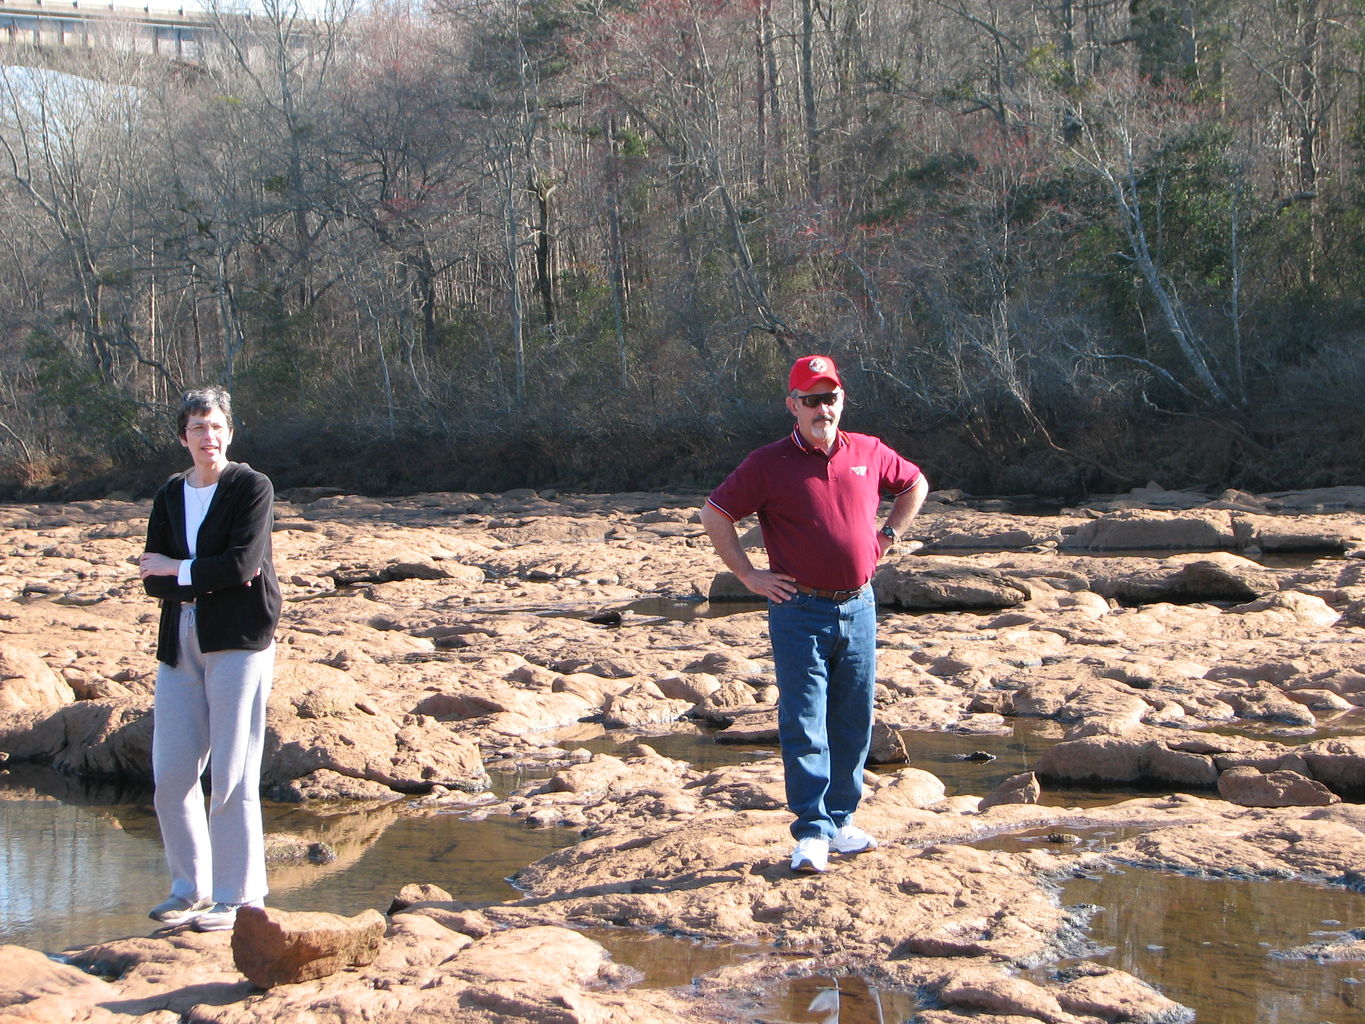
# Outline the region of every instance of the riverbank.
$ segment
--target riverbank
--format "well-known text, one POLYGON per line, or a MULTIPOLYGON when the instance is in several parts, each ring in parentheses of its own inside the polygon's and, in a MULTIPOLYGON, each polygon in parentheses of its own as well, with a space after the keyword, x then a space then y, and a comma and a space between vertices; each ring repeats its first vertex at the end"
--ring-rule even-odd
MULTIPOLYGON (((457 1004, 464 1020, 743 1020, 752 994, 791 977, 860 976, 882 993, 915 993, 922 1021, 1186 1019, 1161 978, 1095 962, 1084 913, 1061 902, 1058 880, 1122 866, 1354 891, 1365 794, 1365 748, 1354 722, 1365 690, 1359 643, 1365 618, 1365 495, 1358 489, 1275 495, 1192 495, 1146 489, 1085 507, 1025 516, 957 494, 938 494, 914 529, 923 548, 888 559, 875 582, 883 608, 875 773, 859 820, 883 845, 814 879, 790 874, 762 611, 722 601, 735 595, 695 520, 695 495, 438 494, 382 500, 312 490, 281 497, 275 545, 287 599, 267 756, 268 795, 338 820, 510 820, 558 834, 564 847, 523 866, 506 900, 429 897, 388 916, 384 950, 371 966, 259 993, 236 974, 227 937, 166 933, 65 951, 66 966, 37 969, 33 956, 15 950, 2 988, 15 1019, 341 1020, 362 1007, 376 1020, 429 1019, 457 1004), (1026 719, 1050 732, 1013 784, 986 792, 950 791, 905 748, 917 733, 959 737, 966 757, 1026 719), (690 986, 644 989, 583 930, 605 928, 754 947, 690 986), (679 731, 732 742, 751 755, 708 762, 669 741, 679 731), (981 844, 1038 832, 1063 836, 1108 831, 1114 842, 1044 842, 994 850, 981 844), (1098 786, 1115 791, 1113 803, 1068 802, 1067 794, 1098 786), (635 737, 609 748, 574 730, 635 737)), ((152 610, 134 576, 146 503, 107 501, 1 508, 0 751, 89 776, 143 781, 150 725, 152 610)), ((1360 952, 1345 920, 1330 960, 1360 952)), ((363 856, 391 824, 357 840, 345 856, 363 856)), ((394 895, 426 878, 394 877, 394 895)))

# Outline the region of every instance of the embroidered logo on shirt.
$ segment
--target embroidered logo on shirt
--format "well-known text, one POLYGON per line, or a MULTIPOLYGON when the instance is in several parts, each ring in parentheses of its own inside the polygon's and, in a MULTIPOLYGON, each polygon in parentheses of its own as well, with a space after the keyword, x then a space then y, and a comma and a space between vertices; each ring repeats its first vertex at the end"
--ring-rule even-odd
POLYGON ((858 465, 850 468, 853 474, 861 477, 867 474, 867 465, 858 465))

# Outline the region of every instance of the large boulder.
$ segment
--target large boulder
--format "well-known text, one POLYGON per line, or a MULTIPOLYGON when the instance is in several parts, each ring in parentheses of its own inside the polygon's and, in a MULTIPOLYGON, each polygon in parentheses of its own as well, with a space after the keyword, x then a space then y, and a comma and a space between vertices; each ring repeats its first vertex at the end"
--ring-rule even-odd
POLYGON ((1328 786, 1332 791, 1346 797, 1360 799, 1365 793, 1365 737, 1352 736, 1312 741, 1301 749, 1302 756, 1312 777, 1328 786))
POLYGON ((1245 549, 1255 548, 1267 553, 1305 553, 1341 555, 1365 545, 1365 530, 1356 517, 1348 518, 1318 515, 1286 516, 1285 515, 1236 515, 1234 524, 1239 540, 1239 546, 1245 549))
POLYGON ((1084 737, 1059 743, 1043 752, 1034 766, 1034 770, 1041 780, 1074 783, 1124 784, 1138 782, 1143 776, 1141 740, 1123 737, 1101 735, 1084 737))
POLYGON ((969 567, 925 564, 924 560, 912 557, 882 564, 875 572, 872 583, 879 604, 904 610, 987 610, 1013 607, 1029 600, 1030 591, 1027 585, 997 572, 969 567))
POLYGON ((1230 513, 1224 511, 1210 510, 1189 510, 1177 512, 1130 509, 1110 513, 1085 523, 1063 539, 1061 546, 1063 550, 1111 551, 1131 550, 1195 550, 1204 551, 1235 550, 1238 544, 1230 513))
POLYGON ((1031 771, 1015 774, 1005 779, 989 794, 981 800, 978 809, 985 810, 993 806, 1009 804, 1036 804, 1041 794, 1041 787, 1035 774, 1031 771))
POLYGON ((1258 634, 1272 635, 1280 633, 1291 633, 1302 628, 1319 629, 1335 625, 1341 616, 1320 597, 1294 591, 1273 594, 1233 607, 1229 612, 1259 620, 1251 628, 1256 630, 1258 634))
POLYGON ((74 690, 34 652, 7 643, 0 645, 0 712, 53 709, 65 706, 75 700, 74 690))
POLYGON ((84 1020, 90 1007, 110 999, 117 992, 109 983, 74 966, 57 962, 41 952, 14 945, 0 945, 0 1019, 7 1024, 50 1024, 54 1022, 84 1020))
POLYGON ((263 786, 282 785, 322 769, 386 785, 399 792, 421 793, 437 785, 471 791, 485 789, 488 781, 477 745, 459 731, 458 725, 419 715, 396 717, 379 708, 364 688, 344 671, 313 663, 284 663, 278 667, 270 700, 262 775, 263 786))
POLYGON ((1223 772, 1218 779, 1218 791, 1228 802, 1250 807, 1324 806, 1340 802, 1341 798, 1320 783, 1296 772, 1285 770, 1262 772, 1252 767, 1239 767, 1223 772))
POLYGON ((46 714, 29 711, 0 715, 0 748, 14 760, 29 760, 49 763, 64 773, 143 784, 151 783, 152 703, 151 697, 135 697, 80 701, 46 714))
POLYGON ((1185 1022, 1194 1020, 1194 1012, 1160 993, 1154 986, 1123 971, 1086 961, 1066 967, 1062 975, 1063 983, 1057 991, 1058 1002, 1068 1012, 1106 1021, 1185 1022))

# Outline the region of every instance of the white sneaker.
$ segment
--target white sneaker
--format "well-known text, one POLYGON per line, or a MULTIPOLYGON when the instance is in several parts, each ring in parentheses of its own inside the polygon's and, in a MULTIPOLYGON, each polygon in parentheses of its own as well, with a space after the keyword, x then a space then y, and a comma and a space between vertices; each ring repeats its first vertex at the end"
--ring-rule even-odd
POLYGON ((852 855, 878 848, 878 841, 871 835, 854 825, 850 823, 839 828, 830 842, 830 847, 834 852, 852 855))
POLYGON ((212 908, 198 915, 191 924, 194 931, 203 932, 224 931, 233 929, 239 905, 219 902, 214 904, 212 908))
POLYGON ((822 837, 808 837, 799 840, 793 853, 791 867, 793 871, 808 873, 821 873, 827 870, 830 843, 822 837))
POLYGON ((212 900, 206 899, 191 900, 173 895, 150 910, 149 917, 169 927, 177 926, 191 921, 209 911, 214 905, 212 900))

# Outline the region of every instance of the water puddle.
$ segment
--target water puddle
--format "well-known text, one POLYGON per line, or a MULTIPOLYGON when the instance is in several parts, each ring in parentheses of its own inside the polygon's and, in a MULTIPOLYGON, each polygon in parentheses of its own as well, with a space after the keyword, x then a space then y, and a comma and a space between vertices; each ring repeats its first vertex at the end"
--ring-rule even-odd
POLYGON ((699 942, 661 934, 630 929, 598 928, 577 929, 605 948, 615 962, 633 968, 642 976, 638 987, 653 989, 683 988, 692 985, 695 979, 712 971, 732 965, 746 957, 768 952, 770 947, 748 944, 699 942))
MULTIPOLYGON (((1365 962, 1319 963, 1295 951, 1365 926, 1365 893, 1298 883, 1200 879, 1136 868, 1062 881, 1060 900, 1084 917, 1092 948, 1085 958, 1127 970, 1197 1012, 1199 1024, 1343 1024, 1365 1022, 1365 962)), ((163 896, 167 880, 149 793, 89 788, 37 768, 23 768, 0 775, 0 940, 52 952, 154 930, 145 909, 163 896)), ((337 854, 330 864, 271 864, 271 904, 289 910, 318 910, 350 915, 368 907, 384 911, 399 887, 409 882, 432 882, 469 904, 493 903, 517 898, 507 878, 526 865, 576 839, 571 829, 530 829, 508 818, 471 821, 454 814, 412 816, 393 805, 331 815, 287 805, 266 805, 266 830, 326 842, 337 854)), ((780 981, 744 994, 742 1012, 772 1024, 885 1024, 913 1019, 919 1010, 913 994, 879 990, 864 979, 818 975, 780 981)), ((1023 770, 1051 738, 1035 732, 1036 723, 1004 736, 911 735, 916 765, 944 775, 961 772, 950 788, 986 793, 991 779, 1023 770), (960 755, 978 750, 996 755, 995 762, 962 761, 960 755)), ((741 944, 710 944, 624 929, 594 929, 588 933, 622 963, 640 972, 644 987, 672 988, 766 950, 741 944)), ((1039 829, 994 837, 977 846, 1005 850, 1100 851, 1135 834, 1131 829, 1039 829)), ((697 733, 635 738, 692 762, 703 747, 727 758, 744 754, 697 733)), ((620 737, 603 733, 590 742, 615 745, 620 737)), ((1065 970, 1073 961, 1063 961, 1038 972, 1065 970)), ((1076 792, 1061 791, 1060 799, 1076 805, 1076 792)), ((1115 791, 1109 800, 1133 795, 1115 791)))
MULTIPOLYGON (((149 794, 115 803, 75 802, 47 798, 7 776, 0 778, 0 934, 0 941, 51 951, 154 931, 145 911, 164 896, 168 884, 160 837, 149 794)), ((561 829, 535 830, 509 818, 468 821, 454 814, 413 817, 390 805, 327 817, 291 805, 265 805, 265 830, 327 843, 338 855, 330 864, 271 863, 269 904, 287 910, 319 910, 351 916, 368 907, 385 912, 402 884, 425 882, 439 885, 458 900, 474 903, 502 902, 518 897, 507 878, 522 867, 576 840, 573 832, 561 829)))
POLYGON ((778 755, 777 746, 725 744, 716 742, 717 730, 691 727, 654 735, 626 730, 606 730, 598 727, 594 734, 586 735, 579 730, 568 744, 556 739, 562 745, 620 757, 630 756, 634 747, 640 744, 649 746, 663 756, 689 763, 695 770, 704 772, 727 766, 746 763, 778 755))
POLYGON ((620 607, 591 606, 570 602, 548 607, 544 604, 512 608, 491 608, 482 610, 503 612, 510 611, 528 612, 548 617, 564 617, 582 619, 604 627, 643 626, 662 622, 689 621, 708 618, 719 618, 747 612, 766 611, 765 601, 724 601, 688 600, 664 596, 643 597, 620 607))
MULTIPOLYGON (((764 985, 757 994, 745 997, 733 1007, 766 1024, 897 1024, 912 1020, 920 1004, 912 994, 880 989, 859 976, 807 975, 764 985)), ((748 957, 772 952, 771 947, 733 943, 701 943, 664 935, 619 929, 595 928, 581 931, 608 950, 614 961, 640 972, 639 987, 657 989, 690 987, 699 976, 730 966, 748 957)))
POLYGON ((688 621, 700 618, 717 618, 747 612, 766 611, 766 601, 687 601, 666 597, 651 597, 638 600, 628 605, 623 611, 636 615, 688 621))
MULTIPOLYGON (((1063 882, 1061 899, 1065 906, 1089 905, 1096 908, 1086 931, 1102 951, 1086 958, 1124 970, 1156 986, 1163 994, 1195 1010, 1199 1024, 1343 1024, 1365 1022, 1365 962, 1321 963, 1284 955, 1298 947, 1336 937, 1365 924, 1365 893, 1299 883, 1204 879, 1134 868, 1063 882)), ((1065 961, 1041 973, 1063 969, 1072 961, 1065 961)))
POLYGON ((1365 709, 1351 708, 1334 715, 1318 713, 1318 722, 1309 727, 1291 726, 1281 722, 1246 720, 1212 726, 1198 731, 1226 737, 1275 742, 1288 746, 1295 746, 1318 740, 1359 736, 1365 729, 1365 709))
POLYGON ((909 993, 880 990, 862 978, 816 975, 793 980, 770 991, 756 1001, 751 1009, 758 1012, 754 1018, 769 1024, 900 1024, 914 1019, 919 1006, 918 1000, 909 993))
MULTIPOLYGON (((1008 732, 997 734, 964 734, 937 732, 904 731, 900 733, 909 757, 908 765, 929 772, 943 781, 949 796, 965 794, 987 795, 1008 777, 1031 769, 1033 763, 1048 749, 1059 741, 1061 733, 1054 723, 1033 719, 1008 719, 1005 726, 1008 732)), ((894 772, 905 765, 884 765, 874 769, 880 772, 894 772)))
MULTIPOLYGON (((1013 719, 1007 722, 1008 732, 1000 734, 966 734, 901 731, 909 757, 908 763, 870 766, 878 774, 893 774, 909 766, 925 770, 943 781, 947 795, 988 795, 1008 777, 1030 770, 1040 755, 1061 739, 1061 728, 1046 720, 1013 719)), ((553 741, 561 747, 627 758, 637 744, 646 744, 665 756, 690 763, 699 772, 779 756, 777 744, 742 745, 717 743, 718 730, 688 727, 656 735, 591 726, 557 735, 553 741)), ((1130 787, 1107 789, 1060 788, 1044 790, 1039 802, 1048 806, 1071 807, 1101 806, 1133 797, 1135 791, 1130 787)), ((524 769, 515 775, 519 782, 551 775, 524 769)), ((501 793, 508 783, 499 781, 494 787, 501 793)), ((1168 786, 1154 792, 1169 792, 1168 786)))
POLYGON ((1048 826, 1040 828, 997 835, 968 843, 974 848, 1015 853, 1034 851, 1042 849, 1061 854, 1102 853, 1113 846, 1142 834, 1145 830, 1138 827, 1113 827, 1082 829, 1069 829, 1064 826, 1048 826))

